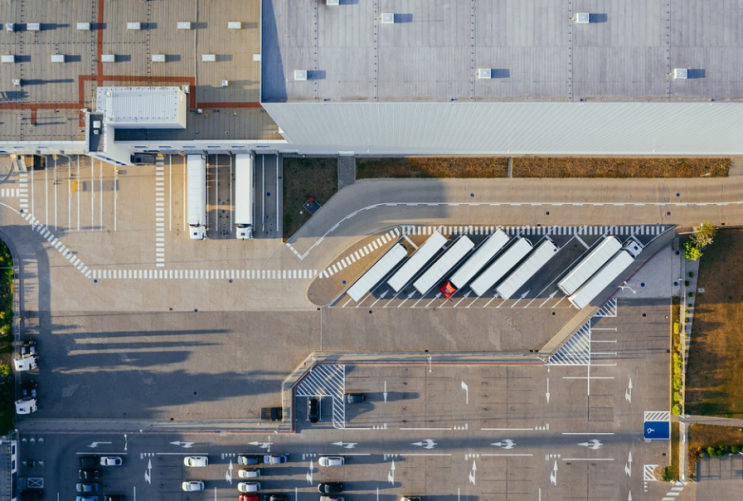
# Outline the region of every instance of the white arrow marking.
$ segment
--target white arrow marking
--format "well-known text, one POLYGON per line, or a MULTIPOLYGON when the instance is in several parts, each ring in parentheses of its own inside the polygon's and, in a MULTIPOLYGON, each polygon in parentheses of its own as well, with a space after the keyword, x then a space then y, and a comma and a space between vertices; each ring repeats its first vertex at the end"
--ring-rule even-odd
POLYGON ((429 373, 433 372, 432 371, 432 356, 427 356, 427 359, 429 363, 429 373))
POLYGON ((87 446, 90 448, 97 448, 98 445, 111 444, 113 443, 111 442, 93 442, 87 446))
POLYGON ((387 383, 385 380, 384 385, 384 391, 383 393, 384 401, 387 402, 388 393, 387 392, 387 383))
POLYGON ((313 462, 311 459, 309 469, 306 475, 306 479, 309 484, 312 484, 313 482, 313 462))
POLYGON ((523 293, 519 299, 514 302, 511 306, 511 308, 515 307, 517 304, 529 294, 530 290, 527 290, 527 291, 523 293))
POLYGON ((151 485, 151 473, 152 467, 151 460, 152 459, 148 460, 148 466, 145 472, 144 477, 147 483, 151 485))
POLYGON ((539 307, 541 308, 543 305, 551 299, 553 299, 556 294, 557 294, 557 290, 555 291, 549 295, 549 297, 542 302, 539 307))
POLYGON ((258 446, 263 449, 267 449, 270 447, 271 443, 269 442, 264 443, 262 442, 253 441, 248 444, 251 445, 258 446))
POLYGON ((632 459, 632 455, 630 450, 628 458, 627 463, 625 466, 625 472, 627 476, 631 476, 632 459))
POLYGON ((550 401, 550 395, 549 382, 549 378, 547 378, 547 386, 546 399, 549 404, 550 401))
POLYGON ((632 501, 632 495, 630 490, 628 493, 628 501, 632 501))
POLYGON ((628 387, 625 394, 625 398, 627 402, 631 403, 632 399, 632 391, 633 387, 631 377, 629 381, 628 387))
POLYGON ((467 291, 464 295, 453 307, 456 308, 462 301, 470 296, 471 292, 469 291, 467 291))
POLYGON ((353 449, 358 444, 356 443, 345 443, 341 441, 340 442, 336 442, 332 444, 335 445, 337 445, 343 447, 347 449, 353 449))
POLYGON ((466 395, 466 404, 468 404, 468 386, 463 380, 461 383, 461 389, 465 391, 466 395))
POLYGON ((174 442, 170 442, 170 444, 183 447, 184 448, 191 448, 194 444, 194 442, 184 442, 176 441, 174 442))
POLYGON ((476 463, 474 459, 473 462, 472 469, 469 475, 469 481, 474 485, 476 485, 476 463))
MULTIPOLYGON (((372 307, 379 301, 379 300, 384 299, 389 291, 387 290, 386 290, 369 306, 372 307)), ((355 306, 358 308, 360 305, 355 306)))
POLYGON ((125 451, 127 451, 128 445, 128 443, 127 434, 124 434, 125 443, 124 450, 125 451))
POLYGON ((602 443, 598 440, 594 439, 590 440, 590 441, 578 444, 579 446, 583 446, 593 450, 595 450, 599 449, 602 445, 602 443))
POLYGON ((225 477, 226 480, 231 486, 232 482, 232 477, 233 465, 232 460, 231 458, 229 464, 225 477))
POLYGON ((550 474, 550 481, 552 485, 556 486, 557 484, 557 472, 558 468, 557 466, 557 462, 555 461, 554 465, 553 470, 550 474))
POLYGON ((388 481, 391 483, 389 484, 394 484, 394 478, 395 466, 394 459, 391 464, 391 468, 389 473, 388 474, 388 481))
POLYGON ((431 439, 427 439, 425 440, 420 442, 416 442, 412 444, 418 446, 423 447, 426 449, 432 449, 438 444, 431 439))
POLYGON ((510 439, 505 439, 505 440, 498 442, 490 444, 494 446, 501 447, 507 450, 514 448, 515 444, 515 442, 510 439))

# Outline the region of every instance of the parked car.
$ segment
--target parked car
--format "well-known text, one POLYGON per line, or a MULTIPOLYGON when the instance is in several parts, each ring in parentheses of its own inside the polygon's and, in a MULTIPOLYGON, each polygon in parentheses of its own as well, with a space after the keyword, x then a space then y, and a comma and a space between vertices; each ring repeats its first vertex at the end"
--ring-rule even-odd
POLYGON ((260 475, 260 469, 242 469, 237 472, 239 473, 238 474, 239 478, 258 478, 260 475))
POLYGON ((342 496, 329 496, 325 495, 320 497, 320 501, 344 501, 345 498, 342 496))
POLYGON ((102 499, 105 501, 123 501, 125 500, 125 496, 123 495, 107 495, 102 499))
POLYGON ((42 499, 45 491, 38 489, 28 489, 22 491, 20 496, 23 501, 38 501, 42 499))
POLYGON ((105 466, 120 466, 124 463, 123 462, 122 458, 117 456, 104 456, 100 458, 100 465, 105 466))
POLYGON ((238 464, 243 465, 257 465, 263 462, 263 456, 257 455, 239 455, 237 459, 238 460, 238 464))
POLYGON ((402 496, 400 499, 400 501, 421 501, 421 497, 417 496, 402 496))
POLYGON ((204 490, 204 481, 186 481, 182 483, 182 490, 187 492, 191 492, 200 491, 204 490))
POLYGON ((204 467, 208 466, 208 458, 205 456, 188 456, 184 458, 184 465, 191 467, 204 467))
POLYGON ((79 465, 81 469, 87 469, 94 468, 99 465, 99 460, 98 456, 79 456, 79 465))
POLYGON ((76 501, 99 501, 99 497, 97 496, 77 496, 76 499, 76 501))
POLYGON ((79 480, 98 480, 100 477, 100 470, 96 469, 80 469, 78 474, 79 480))
POLYGON ((344 457, 338 456, 321 456, 319 459, 319 465, 325 467, 340 466, 344 465, 345 461, 344 462, 344 457))
POLYGON ((318 490, 320 493, 327 494, 339 493, 343 492, 343 484, 340 482, 329 482, 325 483, 320 483, 318 486, 318 490))
POLYGON ((76 489, 78 493, 84 493, 95 492, 99 491, 100 485, 94 482, 94 483, 76 483, 76 489))
POLYGON ((365 401, 365 394, 363 393, 348 393, 344 395, 345 399, 348 404, 361 403, 365 401))
POLYGON ((264 464, 282 464, 288 462, 288 457, 284 453, 279 455, 264 455, 263 460, 264 464))
POLYGON ((282 494, 271 494, 270 498, 269 496, 269 501, 287 501, 288 497, 286 495, 282 494))
POLYGON ((319 401, 315 398, 308 398, 308 418, 311 423, 317 423, 319 419, 319 401))
POLYGON ((240 482, 236 485, 239 491, 245 493, 256 492, 260 491, 260 486, 261 488, 260 482, 240 482))
POLYGON ((239 501, 259 501, 259 496, 257 495, 252 495, 242 494, 240 495, 239 496, 239 501))

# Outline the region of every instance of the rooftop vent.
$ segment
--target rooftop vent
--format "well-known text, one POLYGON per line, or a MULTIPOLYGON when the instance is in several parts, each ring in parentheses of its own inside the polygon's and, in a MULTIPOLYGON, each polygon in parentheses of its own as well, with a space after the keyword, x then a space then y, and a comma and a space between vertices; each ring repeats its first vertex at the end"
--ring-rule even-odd
POLYGON ((590 13, 576 13, 575 18, 576 25, 577 24, 589 24, 590 22, 590 13))
POLYGON ((108 63, 112 63, 116 62, 116 56, 113 54, 105 54, 101 55, 101 62, 108 63))
POLYGON ((242 23, 240 22, 228 22, 228 29, 231 30, 241 30, 242 28, 242 23))
POLYGON ((221 86, 224 87, 228 87, 229 85, 229 81, 225 79, 221 81, 221 86))
POLYGON ((688 69, 684 68, 675 68, 673 71, 673 78, 676 79, 688 79, 688 69))
POLYGON ((157 62, 162 63, 166 62, 166 56, 163 54, 152 54, 151 57, 151 61, 153 62, 157 62))
POLYGON ((15 63, 15 55, 2 55, 1 58, 1 62, 4 63, 15 63))
POLYGON ((76 29, 79 31, 90 31, 91 25, 91 23, 87 22, 80 22, 76 23, 76 29))
POLYGON ((216 55, 214 54, 202 54, 202 62, 216 62, 216 55))
POLYGON ((308 71, 306 70, 294 70, 294 80, 297 81, 307 81, 308 79, 308 71))
POLYGON ((253 62, 260 62, 261 60, 261 54, 253 54, 253 62))
POLYGON ((64 63, 65 61, 65 55, 62 55, 59 54, 55 55, 51 55, 51 62, 54 63, 64 63))
POLYGON ((191 22, 177 22, 177 29, 180 30, 191 30, 191 22))
POLYGON ((133 30, 138 31, 136 30, 141 30, 141 23, 139 22, 127 22, 127 30, 133 30))
POLYGON ((21 79, 13 79, 12 82, 14 87, 18 87, 22 86, 21 83, 21 79))
POLYGON ((41 31, 41 24, 39 23, 27 23, 26 26, 26 30, 29 31, 41 31))
POLYGON ((492 77, 492 69, 490 68, 478 68, 478 78, 481 79, 491 79, 492 77))
POLYGON ((6 23, 5 26, 6 31, 10 32, 14 32, 15 31, 15 27, 14 23, 6 23))
POLYGON ((394 24, 395 22, 395 14, 393 13, 382 13, 381 18, 381 23, 384 24, 394 24))
POLYGON ((340 5, 340 1, 338 0, 326 0, 326 5, 329 6, 338 6, 340 5))

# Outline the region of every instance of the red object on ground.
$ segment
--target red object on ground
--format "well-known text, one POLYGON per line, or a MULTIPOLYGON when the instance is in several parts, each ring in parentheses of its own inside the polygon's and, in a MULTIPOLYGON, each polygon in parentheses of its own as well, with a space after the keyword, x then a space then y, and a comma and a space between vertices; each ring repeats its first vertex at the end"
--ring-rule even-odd
POLYGON ((447 281, 445 285, 440 288, 440 290, 444 296, 448 299, 455 293, 456 293, 457 289, 450 283, 452 282, 447 281))

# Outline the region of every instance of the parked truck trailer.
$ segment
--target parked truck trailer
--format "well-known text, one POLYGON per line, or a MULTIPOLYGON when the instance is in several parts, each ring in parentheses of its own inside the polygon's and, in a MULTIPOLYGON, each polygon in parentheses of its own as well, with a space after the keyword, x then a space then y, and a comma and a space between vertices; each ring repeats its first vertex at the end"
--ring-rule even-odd
POLYGON ((204 240, 206 235, 206 157, 202 154, 187 155, 187 161, 188 221, 190 238, 196 240, 204 240))
POLYGON ((237 239, 244 240, 253 238, 254 222, 254 156, 252 152, 247 154, 237 154, 235 158, 235 215, 236 235, 237 239))

